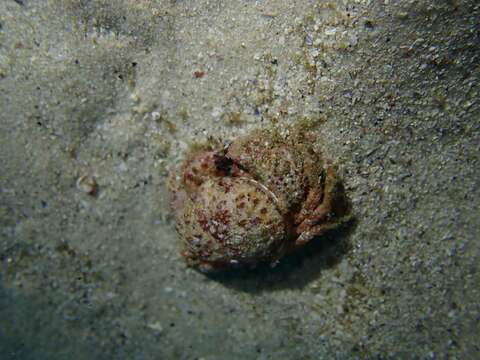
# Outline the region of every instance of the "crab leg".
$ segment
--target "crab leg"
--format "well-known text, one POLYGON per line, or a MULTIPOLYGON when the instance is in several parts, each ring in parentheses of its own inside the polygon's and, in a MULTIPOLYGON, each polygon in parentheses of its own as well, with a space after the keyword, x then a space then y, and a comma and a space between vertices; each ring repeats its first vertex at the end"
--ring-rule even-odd
POLYGON ((297 233, 301 233, 296 242, 296 245, 300 245, 307 242, 315 236, 325 231, 328 226, 328 220, 326 225, 321 223, 328 219, 331 214, 335 195, 335 189, 337 182, 334 166, 330 162, 327 168, 325 182, 323 199, 321 204, 310 214, 301 223, 297 228, 297 233))
POLYGON ((308 218, 310 213, 311 213, 315 210, 319 203, 321 203, 323 194, 323 189, 319 188, 318 190, 309 192, 305 201, 299 213, 295 217, 295 224, 297 225, 302 223, 308 218))

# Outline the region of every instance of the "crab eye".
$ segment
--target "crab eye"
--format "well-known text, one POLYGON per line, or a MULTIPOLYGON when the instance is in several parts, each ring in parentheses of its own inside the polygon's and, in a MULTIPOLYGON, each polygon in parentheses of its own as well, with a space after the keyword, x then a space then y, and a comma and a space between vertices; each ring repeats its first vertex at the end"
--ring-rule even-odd
POLYGON ((214 154, 214 162, 217 170, 223 172, 227 174, 229 174, 233 164, 233 161, 229 158, 223 155, 214 154))

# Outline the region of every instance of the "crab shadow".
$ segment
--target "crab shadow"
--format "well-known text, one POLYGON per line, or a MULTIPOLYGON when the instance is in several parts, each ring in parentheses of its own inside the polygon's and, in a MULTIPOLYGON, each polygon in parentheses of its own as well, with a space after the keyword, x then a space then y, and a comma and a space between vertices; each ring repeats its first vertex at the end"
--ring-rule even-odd
POLYGON ((274 267, 267 265, 261 265, 254 269, 239 269, 231 270, 220 273, 207 274, 208 278, 221 283, 226 287, 235 289, 239 291, 255 294, 285 289, 301 289, 320 276, 322 271, 336 266, 352 248, 349 239, 350 235, 357 226, 357 219, 352 219, 340 227, 312 240, 302 248, 287 255, 282 258, 279 264, 274 267))

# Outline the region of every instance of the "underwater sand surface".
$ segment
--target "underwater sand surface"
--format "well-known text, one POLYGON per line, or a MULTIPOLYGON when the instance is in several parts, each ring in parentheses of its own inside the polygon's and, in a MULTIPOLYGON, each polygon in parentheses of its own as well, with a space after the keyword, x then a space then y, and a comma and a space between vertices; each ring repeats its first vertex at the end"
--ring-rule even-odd
POLYGON ((384 0, 292 1, 4 0, 0 2, 0 349, 1 359, 446 359, 473 359, 479 357, 480 288, 479 151, 480 6, 477 1, 384 0), (166 189, 167 175, 191 145, 211 138, 226 142, 255 128, 292 124, 300 121, 317 123, 318 148, 337 164, 355 213, 353 223, 316 240, 304 250, 285 257, 277 267, 207 276, 188 268, 180 256, 166 189))

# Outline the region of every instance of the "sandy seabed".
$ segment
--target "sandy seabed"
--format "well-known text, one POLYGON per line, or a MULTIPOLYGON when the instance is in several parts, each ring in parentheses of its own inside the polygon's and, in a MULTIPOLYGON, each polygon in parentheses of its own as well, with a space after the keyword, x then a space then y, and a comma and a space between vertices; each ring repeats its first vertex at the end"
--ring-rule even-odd
POLYGON ((480 357, 479 229, 480 7, 477 1, 382 0, 294 1, 2 0, 0 6, 0 349, 1 359, 473 359, 480 357), (301 121, 317 122, 318 148, 337 163, 355 212, 355 220, 346 227, 317 239, 306 249, 287 257, 276 267, 209 277, 187 268, 179 253, 165 184, 168 171, 178 163, 190 145, 210 138, 225 142, 254 128, 292 124, 301 121))

